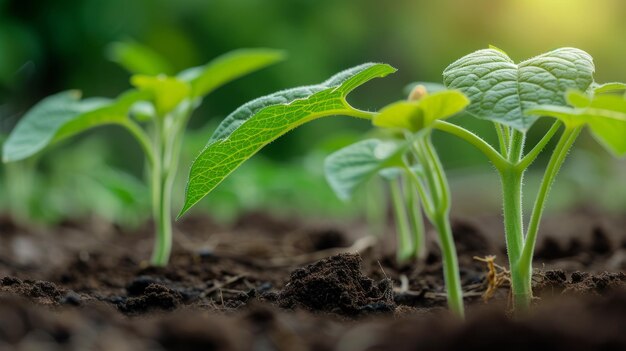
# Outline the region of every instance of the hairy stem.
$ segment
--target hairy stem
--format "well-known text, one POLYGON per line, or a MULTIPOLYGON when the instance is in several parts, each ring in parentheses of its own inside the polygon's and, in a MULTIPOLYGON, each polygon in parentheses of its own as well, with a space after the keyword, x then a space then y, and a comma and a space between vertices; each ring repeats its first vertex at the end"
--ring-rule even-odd
POLYGON ((523 247, 523 228, 522 205, 522 185, 523 173, 512 166, 509 170, 501 171, 500 176, 502 185, 503 199, 503 208, 505 233, 507 252, 511 274, 511 286, 516 309, 525 309, 529 306, 530 300, 530 286, 523 276, 520 275, 518 267, 519 261, 523 247))
POLYGON ((568 152, 580 133, 582 127, 576 127, 570 128, 566 127, 557 144, 549 161, 537 195, 529 223, 528 229, 518 267, 521 277, 526 280, 529 286, 532 278, 532 260, 540 221, 545 207, 545 203, 550 189, 566 157, 568 152))
POLYGON ((510 139, 509 140, 508 128, 497 122, 493 122, 498 138, 500 154, 505 158, 508 158, 508 150, 510 139))
POLYGON ((502 185, 503 199, 503 211, 507 252, 511 274, 511 285, 515 306, 517 310, 523 310, 527 309, 530 303, 530 286, 520 274, 518 267, 524 241, 523 232, 522 189, 523 176, 526 169, 520 169, 517 165, 522 156, 524 147, 525 137, 525 133, 515 130, 511 131, 511 137, 508 150, 508 160, 509 166, 499 170, 500 177, 502 185))

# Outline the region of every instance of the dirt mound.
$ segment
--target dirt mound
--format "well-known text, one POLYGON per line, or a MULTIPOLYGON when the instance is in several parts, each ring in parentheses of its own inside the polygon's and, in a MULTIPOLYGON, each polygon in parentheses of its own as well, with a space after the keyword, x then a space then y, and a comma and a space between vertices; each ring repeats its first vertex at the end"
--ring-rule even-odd
POLYGON ((279 305, 284 308, 304 308, 308 310, 329 312, 347 316, 356 316, 364 314, 380 312, 382 313, 394 311, 395 307, 391 280, 385 279, 377 282, 361 274, 361 257, 357 254, 340 254, 317 262, 292 272, 289 282, 279 294, 279 305))

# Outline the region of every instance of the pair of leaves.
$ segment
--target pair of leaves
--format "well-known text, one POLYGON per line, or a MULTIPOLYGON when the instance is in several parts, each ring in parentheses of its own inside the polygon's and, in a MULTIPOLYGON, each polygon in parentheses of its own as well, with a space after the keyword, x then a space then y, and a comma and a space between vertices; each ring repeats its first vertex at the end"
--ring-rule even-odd
POLYGON ((571 89, 586 91, 593 83, 594 66, 592 57, 584 51, 574 48, 560 48, 516 64, 501 50, 494 48, 477 51, 461 58, 447 67, 443 72, 444 84, 449 88, 460 90, 470 98, 471 103, 467 111, 475 117, 495 121, 522 131, 528 130, 538 117, 524 113, 529 109, 539 105, 565 105, 565 92, 571 89))
MULTIPOLYGON (((186 98, 203 96, 220 86, 253 71, 274 63, 283 58, 282 51, 263 49, 248 49, 235 51, 221 56, 202 67, 195 68, 193 72, 181 73, 181 77, 155 76, 137 75, 132 78, 132 83, 141 89, 128 91, 114 100, 102 98, 92 98, 81 100, 79 91, 68 91, 56 94, 44 99, 27 112, 10 135, 3 147, 3 162, 20 160, 33 155, 49 145, 62 139, 94 127, 110 124, 124 125, 128 118, 129 110, 137 103, 148 100, 153 100, 158 113, 166 113, 186 98)), ((125 67, 136 73, 162 73, 170 69, 161 64, 163 60, 157 54, 138 44, 120 44, 113 50, 113 56, 117 55, 116 61, 123 62, 125 67), (132 61, 123 55, 135 57, 132 61)))
POLYGON ((323 117, 335 115, 353 115, 357 111, 346 102, 346 96, 357 87, 376 77, 383 77, 396 71, 393 67, 385 64, 368 63, 341 72, 320 84, 295 88, 282 91, 248 102, 229 115, 218 127, 205 148, 192 164, 187 185, 185 203, 180 213, 179 217, 211 191, 239 166, 266 145, 289 131, 307 122, 323 117))
POLYGON ((389 105, 385 107, 374 117, 373 122, 375 126, 386 128, 397 128, 409 131, 415 133, 430 128, 435 121, 441 119, 445 119, 463 110, 469 104, 469 100, 463 93, 453 90, 444 90, 433 94, 429 94, 416 101, 400 101, 389 105))
POLYGON ((282 60, 286 57, 282 51, 269 49, 240 49, 225 54, 216 58, 206 65, 187 69, 181 72, 175 77, 162 74, 155 76, 151 75, 137 74, 131 78, 131 82, 135 87, 152 93, 157 113, 161 116, 171 111, 185 99, 193 100, 204 97, 226 83, 282 60))
MULTIPOLYGON (((622 156, 626 155, 626 96, 602 94, 597 94, 593 96, 589 96, 583 93, 575 91, 569 91, 566 96, 568 103, 573 107, 547 105, 543 106, 538 106, 528 111, 531 114, 541 116, 548 116, 556 118, 560 120, 568 127, 574 127, 582 125, 587 125, 595 139, 607 149, 617 156, 622 156)), ((610 87, 606 86, 596 91, 607 92, 610 87)), ((620 86, 614 85, 613 88, 620 86)), ((623 90, 623 87, 617 90, 623 90)), ((617 89, 611 89, 612 92, 617 89)))
POLYGON ((260 69, 285 59, 285 52, 278 50, 261 48, 253 49, 238 49, 219 56, 206 65, 191 68, 184 70, 173 77, 174 70, 167 60, 153 49, 133 41, 129 40, 111 44, 108 49, 109 58, 133 74, 142 76, 153 76, 166 75, 169 79, 187 83, 191 86, 192 94, 191 99, 207 95, 224 84, 260 69))
MULTIPOLYGON (((350 198, 359 186, 365 183, 377 173, 387 179, 396 177, 402 170, 404 163, 402 157, 406 151, 408 142, 386 141, 375 139, 368 139, 350 145, 328 156, 325 161, 325 174, 330 185, 339 198, 346 200, 350 198)), ((412 133, 428 132, 434 121, 447 118, 461 111, 468 105, 469 101, 461 92, 452 90, 443 90, 432 94, 428 94, 416 101, 400 101, 384 107, 373 119, 373 124, 378 127, 399 129, 412 133)))

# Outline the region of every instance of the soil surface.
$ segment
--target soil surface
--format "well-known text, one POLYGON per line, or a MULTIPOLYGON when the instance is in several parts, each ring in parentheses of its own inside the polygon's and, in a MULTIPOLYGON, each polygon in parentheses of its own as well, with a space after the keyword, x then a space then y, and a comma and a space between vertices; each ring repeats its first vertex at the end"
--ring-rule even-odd
POLYGON ((367 229, 360 224, 312 223, 296 219, 278 219, 258 212, 244 215, 232 226, 221 226, 204 217, 191 217, 177 223, 172 263, 163 269, 147 265, 152 243, 152 225, 130 231, 99 221, 67 222, 48 229, 20 225, 6 217, 0 217, 0 350, 342 350, 529 350, 626 350, 626 216, 580 210, 545 218, 537 247, 533 282, 536 298, 531 312, 511 317, 503 235, 499 218, 457 219, 453 221, 468 319, 462 322, 447 312, 439 250, 432 230, 428 234, 428 254, 424 261, 396 264, 392 231, 378 238, 363 236, 367 229))

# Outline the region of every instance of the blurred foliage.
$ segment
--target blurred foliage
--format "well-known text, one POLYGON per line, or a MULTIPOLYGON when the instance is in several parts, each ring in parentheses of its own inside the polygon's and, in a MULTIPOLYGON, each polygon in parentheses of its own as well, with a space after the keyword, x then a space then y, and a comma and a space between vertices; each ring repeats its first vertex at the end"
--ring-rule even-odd
MULTIPOLYGON (((85 96, 113 96, 129 87, 129 77, 124 70, 108 59, 109 43, 120 41, 140 43, 169 61, 173 71, 202 64, 224 52, 241 47, 270 47, 285 50, 290 55, 288 61, 216 91, 196 114, 191 127, 205 140, 211 130, 206 124, 214 124, 244 102, 280 89, 316 82, 344 68, 368 61, 388 62, 400 70, 394 76, 365 85, 351 100, 354 105, 366 109, 374 109, 403 98, 403 87, 413 81, 441 82, 441 71, 456 58, 490 44, 503 48, 516 61, 556 47, 577 46, 593 55, 597 66, 596 81, 626 81, 624 38, 626 34, 626 2, 619 0, 525 0, 427 1, 401 0, 384 3, 377 0, 211 0, 62 0, 56 1, 0 0, 0 134, 7 134, 24 111, 46 95, 72 88, 82 89, 85 96)), ((301 209, 341 215, 356 211, 336 201, 321 175, 322 157, 334 150, 314 149, 318 142, 342 134, 360 134, 370 129, 367 123, 346 118, 321 120, 286 136, 266 148, 261 156, 240 170, 204 203, 213 213, 234 212, 242 208, 301 209)), ((16 172, 23 175, 31 171, 39 207, 58 212, 93 210, 106 214, 108 210, 85 207, 76 200, 66 198, 63 182, 75 193, 87 194, 78 180, 85 171, 92 175, 85 178, 114 189, 117 181, 103 179, 104 169, 131 169, 133 174, 119 177, 137 180, 143 176, 142 154, 131 138, 115 128, 108 128, 102 140, 113 138, 117 142, 90 141, 92 134, 79 138, 38 163, 16 172), (102 148, 108 160, 88 160, 89 148, 102 148)), ((597 148, 587 135, 576 143, 583 151, 574 153, 562 173, 572 187, 558 186, 554 198, 576 201, 585 196, 603 197, 598 202, 624 210, 625 203, 594 189, 612 184, 623 192, 624 160, 616 161, 597 148)), ((465 169, 478 167, 489 172, 489 166, 479 153, 453 137, 437 134, 434 139, 447 167, 462 170, 450 174, 466 174, 465 169)), ((492 133, 491 124, 457 116, 453 121, 480 133, 492 133)), ((182 175, 202 145, 190 143, 182 167, 182 175)), ((534 142, 545 122, 531 129, 529 143, 534 142)), ((7 206, 10 191, 2 191, 0 202, 7 206)), ((0 172, 5 177, 13 171, 2 165, 0 172)), ((491 184, 495 197, 499 190, 491 184)))

